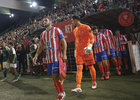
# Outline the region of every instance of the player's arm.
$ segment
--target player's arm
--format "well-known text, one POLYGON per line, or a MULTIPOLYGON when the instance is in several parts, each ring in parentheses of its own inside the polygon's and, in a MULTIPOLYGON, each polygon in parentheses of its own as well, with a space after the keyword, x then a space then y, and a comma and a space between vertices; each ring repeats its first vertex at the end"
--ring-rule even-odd
POLYGON ((65 39, 63 38, 60 40, 63 46, 63 62, 66 62, 67 60, 66 52, 67 50, 67 44, 65 39))
POLYGON ((115 42, 115 38, 114 40, 113 34, 111 30, 109 30, 109 33, 113 42, 114 48, 115 50, 115 44, 116 46, 115 42))
POLYGON ((65 39, 63 35, 63 33, 58 27, 57 30, 58 32, 57 33, 58 37, 61 42, 63 46, 63 58, 62 56, 63 62, 65 62, 67 61, 66 50, 67 52, 67 44, 65 39))
POLYGON ((107 54, 109 57, 110 54, 108 42, 105 42, 105 43, 107 47, 107 54))
POLYGON ((14 63, 16 56, 16 52, 14 48, 13 51, 14 57, 12 62, 14 65, 14 63))
POLYGON ((123 34, 123 42, 120 43, 121 45, 125 44, 129 43, 128 42, 125 36, 123 34))
POLYGON ((40 44, 38 49, 36 53, 34 58, 33 59, 33 63, 36 64, 37 58, 42 51, 44 47, 43 36, 43 32, 41 35, 41 44, 40 44))
POLYGON ((84 48, 85 51, 86 49, 85 54, 90 54, 91 52, 94 41, 94 37, 90 27, 88 25, 87 29, 88 37, 90 38, 90 42, 89 46, 84 48))
POLYGON ((112 42, 113 40, 114 50, 116 45, 115 43, 115 40, 113 36, 111 36, 112 42))
POLYGON ((103 39, 102 37, 103 41, 104 42, 105 42, 107 49, 107 54, 109 57, 110 53, 109 46, 106 38, 104 34, 103 35, 103 39))
POLYGON ((36 53, 34 58, 33 59, 33 63, 36 64, 36 61, 38 56, 42 51, 44 47, 44 45, 45 44, 41 43, 36 53))

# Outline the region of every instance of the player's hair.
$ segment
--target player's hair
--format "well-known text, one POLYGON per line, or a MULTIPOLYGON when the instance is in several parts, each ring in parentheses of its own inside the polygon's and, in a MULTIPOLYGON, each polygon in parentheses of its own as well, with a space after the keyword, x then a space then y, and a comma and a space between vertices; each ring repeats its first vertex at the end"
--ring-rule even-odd
POLYGON ((52 18, 50 17, 45 17, 43 18, 48 18, 50 22, 51 20, 52 22, 52 18))
POLYGON ((93 30, 98 29, 98 27, 97 26, 93 26, 92 29, 93 30))
POLYGON ((101 24, 97 27, 100 29, 104 29, 105 28, 104 25, 101 24))
POLYGON ((30 41, 34 44, 35 43, 33 39, 30 41))
POLYGON ((11 42, 7 43, 12 46, 13 46, 13 43, 11 42))
POLYGON ((72 19, 77 19, 79 22, 80 20, 79 16, 74 15, 73 17, 72 15, 72 19))
POLYGON ((116 29, 115 32, 118 31, 120 31, 120 29, 116 29))

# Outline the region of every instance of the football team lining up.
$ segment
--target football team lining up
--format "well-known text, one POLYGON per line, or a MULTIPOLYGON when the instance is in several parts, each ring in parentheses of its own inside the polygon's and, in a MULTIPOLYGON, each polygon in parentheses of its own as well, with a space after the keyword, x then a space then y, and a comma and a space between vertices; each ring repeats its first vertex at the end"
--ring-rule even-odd
MULTIPOLYGON (((121 56, 124 55, 125 66, 126 65, 125 69, 128 69, 127 61, 128 62, 126 49, 125 46, 126 42, 127 44, 127 40, 124 35, 120 34, 120 30, 118 28, 115 32, 116 35, 114 37, 112 31, 108 29, 105 29, 103 25, 95 26, 92 27, 92 29, 87 25, 81 23, 80 20, 79 16, 73 16, 72 18, 72 22, 75 27, 76 27, 73 31, 75 38, 75 54, 77 69, 76 80, 77 84, 76 88, 75 88, 70 91, 77 93, 78 93, 82 92, 81 85, 82 75, 83 65, 88 66, 92 79, 92 89, 96 89, 97 88, 96 75, 96 71, 93 65, 97 62, 100 71, 102 75, 101 80, 105 80, 104 79, 108 80, 111 74, 110 73, 110 69, 109 59, 110 57, 114 64, 116 68, 116 70, 118 75, 121 75, 121 56), (118 61, 116 60, 116 54, 117 55, 118 59, 118 61), (93 46, 94 48, 94 54, 93 53, 93 46), (95 53, 95 61, 93 54, 94 56, 95 53), (117 54, 114 53, 116 52, 117 54)), ((67 57, 66 53, 67 49, 67 44, 62 32, 59 28, 55 27, 52 26, 52 19, 48 17, 44 18, 44 25, 47 29, 41 33, 41 43, 36 53, 32 58, 33 58, 33 62, 35 65, 38 57, 38 56, 42 51, 45 45, 46 53, 47 64, 48 70, 48 74, 51 75, 54 83, 54 85, 58 93, 56 100, 64 100, 66 94, 63 87, 63 81, 59 74, 59 58, 61 54, 60 49, 60 43, 62 43, 63 47, 62 59, 64 63, 65 62, 67 61, 67 57)), ((16 70, 17 66, 17 58, 15 50, 12 42, 8 43, 7 47, 5 42, 2 42, 3 50, 3 69, 4 79, 0 81, 5 81, 7 76, 7 70, 10 66, 10 70, 14 73, 15 77, 12 81, 13 82, 18 81, 20 74, 18 74, 16 70)))

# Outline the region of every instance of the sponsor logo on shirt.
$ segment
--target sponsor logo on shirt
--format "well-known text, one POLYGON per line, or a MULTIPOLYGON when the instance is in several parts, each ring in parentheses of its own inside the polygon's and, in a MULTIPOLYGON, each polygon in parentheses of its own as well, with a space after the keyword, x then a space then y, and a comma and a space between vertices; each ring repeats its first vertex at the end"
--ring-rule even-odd
POLYGON ((85 31, 81 30, 81 34, 82 33, 85 31))

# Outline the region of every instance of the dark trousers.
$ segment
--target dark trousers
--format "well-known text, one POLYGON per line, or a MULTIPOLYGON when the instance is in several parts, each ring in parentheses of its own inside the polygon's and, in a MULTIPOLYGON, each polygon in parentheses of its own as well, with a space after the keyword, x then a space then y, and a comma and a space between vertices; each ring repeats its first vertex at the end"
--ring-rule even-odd
POLYGON ((19 74, 21 71, 21 63, 23 67, 23 74, 25 71, 25 64, 24 60, 19 60, 19 74))

